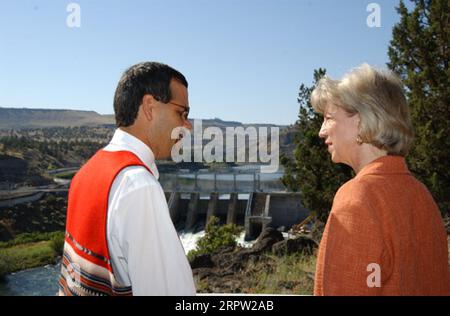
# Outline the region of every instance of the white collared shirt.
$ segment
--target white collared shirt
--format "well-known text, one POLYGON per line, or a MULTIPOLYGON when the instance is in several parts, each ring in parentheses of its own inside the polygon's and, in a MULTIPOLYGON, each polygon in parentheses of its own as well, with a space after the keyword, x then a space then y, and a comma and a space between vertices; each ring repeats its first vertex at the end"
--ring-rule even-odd
POLYGON ((144 167, 138 166, 127 167, 118 174, 112 185, 108 200, 107 239, 113 271, 118 282, 125 286, 132 286, 133 295, 195 295, 195 287, 191 268, 188 262, 181 242, 171 220, 164 192, 158 181, 159 175, 151 149, 140 140, 121 129, 117 129, 111 141, 103 150, 110 151, 128 151, 133 153, 152 171, 153 175, 148 172, 144 167))

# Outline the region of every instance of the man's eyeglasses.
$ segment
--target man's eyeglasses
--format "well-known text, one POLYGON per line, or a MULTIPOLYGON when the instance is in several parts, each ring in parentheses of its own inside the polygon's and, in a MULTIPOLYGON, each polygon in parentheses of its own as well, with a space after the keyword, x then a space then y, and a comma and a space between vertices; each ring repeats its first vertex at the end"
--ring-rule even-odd
POLYGON ((173 102, 169 102, 167 103, 172 104, 176 106, 180 107, 184 109, 184 112, 182 113, 182 117, 184 120, 188 120, 189 110, 190 112, 190 107, 188 106, 183 105, 173 102))

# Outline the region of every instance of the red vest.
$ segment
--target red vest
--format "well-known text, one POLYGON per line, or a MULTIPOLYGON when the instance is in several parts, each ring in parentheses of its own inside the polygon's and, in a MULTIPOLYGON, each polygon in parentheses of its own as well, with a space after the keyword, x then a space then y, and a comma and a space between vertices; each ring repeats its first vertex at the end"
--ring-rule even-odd
POLYGON ((132 295, 132 288, 124 286, 117 281, 112 268, 107 241, 107 217, 109 193, 114 180, 123 169, 130 166, 142 166, 152 173, 137 156, 130 152, 126 151, 111 152, 99 150, 77 173, 71 181, 68 200, 66 232, 61 275, 59 284, 61 295, 132 295))

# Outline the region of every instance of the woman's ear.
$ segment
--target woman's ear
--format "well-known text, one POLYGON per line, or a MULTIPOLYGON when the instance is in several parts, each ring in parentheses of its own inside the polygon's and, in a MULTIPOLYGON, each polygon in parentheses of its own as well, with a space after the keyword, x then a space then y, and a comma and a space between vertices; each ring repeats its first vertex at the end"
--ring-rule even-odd
POLYGON ((359 130, 361 126, 360 124, 361 124, 360 114, 358 113, 357 113, 352 117, 354 118, 354 122, 356 126, 358 129, 359 130))

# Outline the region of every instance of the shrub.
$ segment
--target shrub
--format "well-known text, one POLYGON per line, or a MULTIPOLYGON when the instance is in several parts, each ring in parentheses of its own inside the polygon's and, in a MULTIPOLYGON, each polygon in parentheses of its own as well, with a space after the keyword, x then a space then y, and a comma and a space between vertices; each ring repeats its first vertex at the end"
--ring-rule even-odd
POLYGON ((0 252, 0 281, 3 280, 6 274, 9 273, 10 269, 10 263, 7 256, 0 252))
POLYGON ((198 240, 197 244, 196 249, 192 250, 188 253, 188 258, 190 261, 194 257, 198 255, 206 254, 210 254, 214 252, 220 248, 226 246, 231 246, 233 247, 237 245, 236 239, 243 228, 234 224, 230 224, 219 226, 219 218, 212 216, 211 217, 207 224, 205 231, 205 235, 198 240))
POLYGON ((65 237, 65 236, 64 232, 57 232, 51 237, 50 241, 50 245, 51 247, 54 251, 56 255, 61 256, 63 252, 65 237))

